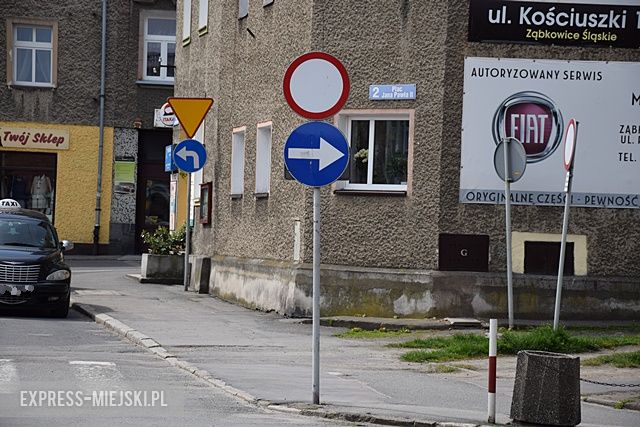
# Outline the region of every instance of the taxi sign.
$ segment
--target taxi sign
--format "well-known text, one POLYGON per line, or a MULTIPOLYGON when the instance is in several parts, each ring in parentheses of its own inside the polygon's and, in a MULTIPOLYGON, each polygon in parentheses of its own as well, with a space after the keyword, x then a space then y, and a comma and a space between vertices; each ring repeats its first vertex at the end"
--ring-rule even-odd
POLYGON ((0 200, 0 207, 7 208, 5 207, 16 208, 21 208, 21 205, 16 200, 10 199, 4 199, 0 200))
POLYGON ((168 98, 168 102, 183 129, 189 138, 193 138, 213 103, 213 98, 182 98, 173 97, 168 98))

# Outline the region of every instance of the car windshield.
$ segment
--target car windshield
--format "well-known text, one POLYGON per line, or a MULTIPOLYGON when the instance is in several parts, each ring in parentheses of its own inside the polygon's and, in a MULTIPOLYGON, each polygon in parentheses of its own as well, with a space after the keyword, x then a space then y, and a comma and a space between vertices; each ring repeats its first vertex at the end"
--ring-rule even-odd
POLYGON ((0 219, 0 245, 7 246, 38 247, 36 248, 56 248, 57 244, 55 235, 50 224, 44 221, 16 219, 0 219))

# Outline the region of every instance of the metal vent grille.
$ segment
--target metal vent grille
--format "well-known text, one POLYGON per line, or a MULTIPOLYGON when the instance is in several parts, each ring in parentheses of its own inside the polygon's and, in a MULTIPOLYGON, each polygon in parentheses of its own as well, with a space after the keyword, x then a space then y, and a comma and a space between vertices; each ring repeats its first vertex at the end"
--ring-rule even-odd
POLYGON ((16 304, 26 303, 31 297, 31 292, 24 292, 20 295, 11 295, 7 292, 4 293, 6 294, 0 295, 0 303, 9 304, 15 305, 16 304))
POLYGON ((40 265, 29 265, 25 266, 19 265, 0 265, 0 283, 33 283, 38 281, 40 269, 40 265))

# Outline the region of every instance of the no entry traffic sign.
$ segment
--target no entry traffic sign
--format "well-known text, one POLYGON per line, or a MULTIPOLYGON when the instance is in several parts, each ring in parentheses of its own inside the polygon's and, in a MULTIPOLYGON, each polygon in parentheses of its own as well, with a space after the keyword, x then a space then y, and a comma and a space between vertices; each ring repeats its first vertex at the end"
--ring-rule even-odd
POLYGON ((345 67, 338 59, 324 52, 310 52, 299 57, 289 66, 285 73, 283 85, 284 95, 289 105, 297 114, 308 119, 319 120, 329 117, 337 113, 344 105, 349 95, 350 85, 348 74, 345 67))

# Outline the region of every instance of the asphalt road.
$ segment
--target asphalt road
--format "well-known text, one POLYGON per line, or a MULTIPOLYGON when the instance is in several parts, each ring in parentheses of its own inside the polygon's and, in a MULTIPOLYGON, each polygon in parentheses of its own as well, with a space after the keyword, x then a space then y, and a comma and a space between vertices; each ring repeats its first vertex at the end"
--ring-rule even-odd
POLYGON ((119 338, 75 311, 70 311, 69 318, 62 320, 30 316, 0 317, 0 426, 48 426, 60 423, 67 426, 185 426, 279 426, 283 425, 306 426, 353 425, 265 410, 238 400, 184 372, 171 366, 166 362, 119 338))

